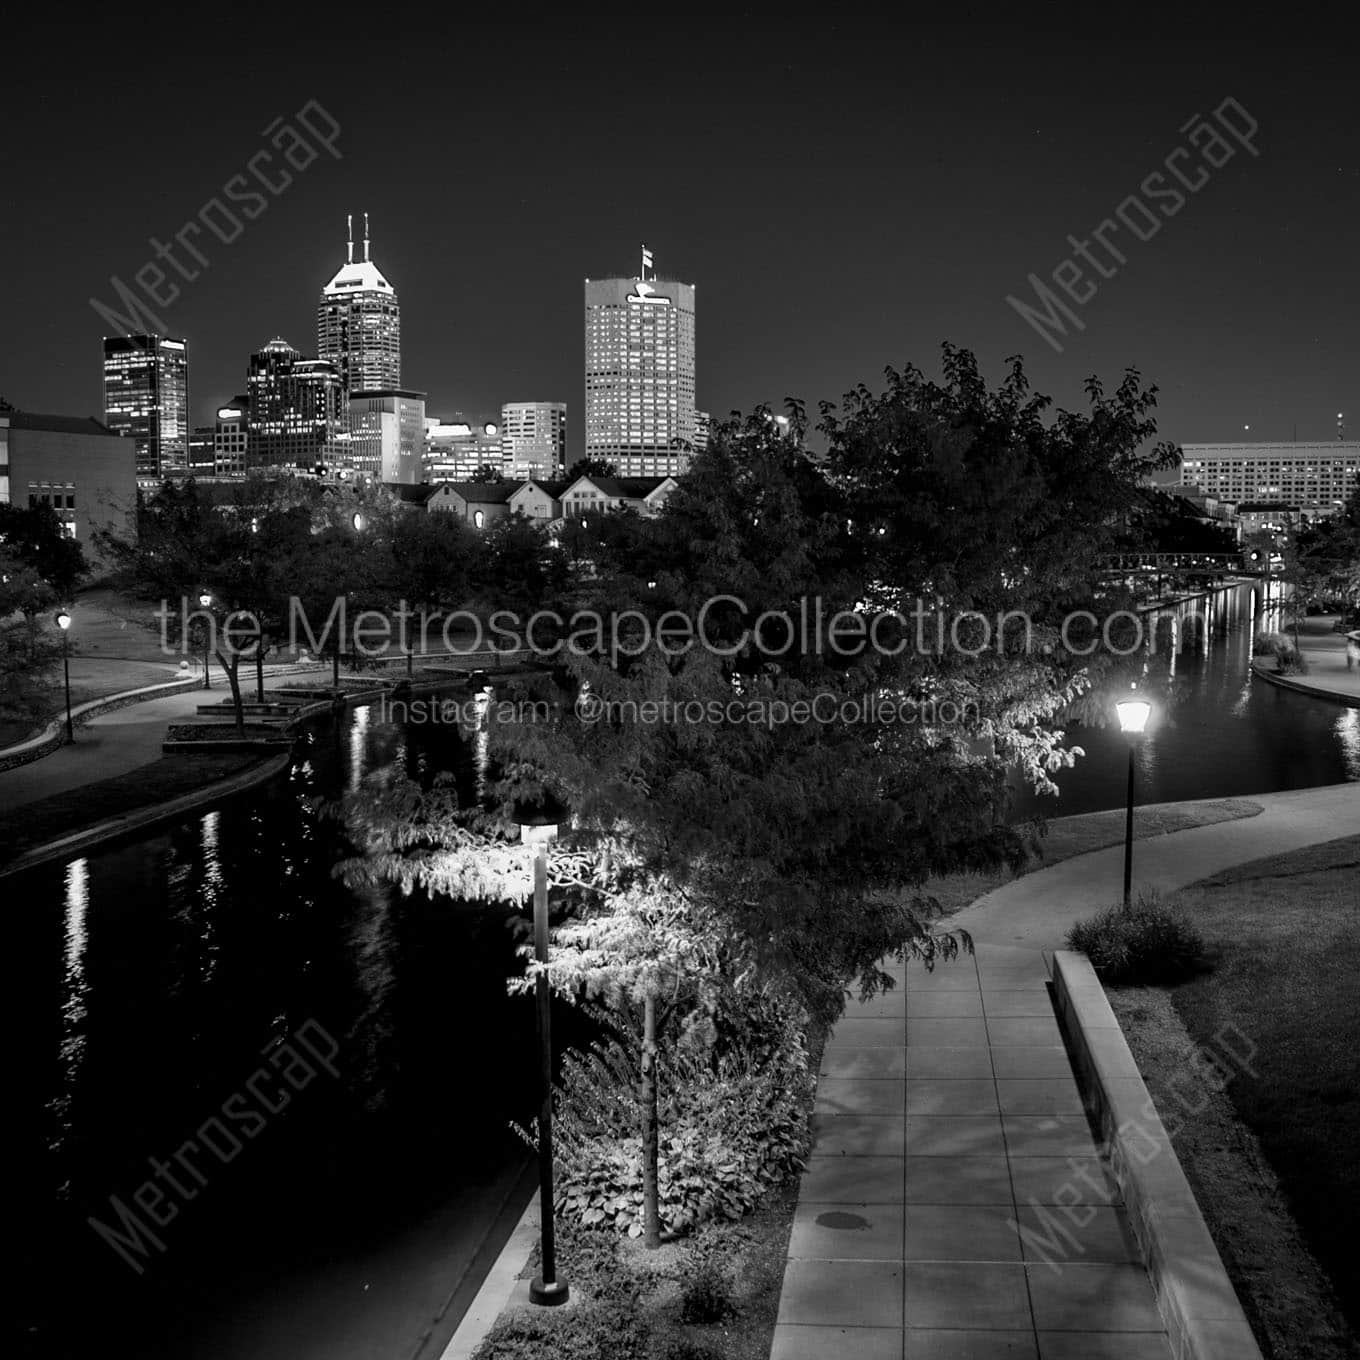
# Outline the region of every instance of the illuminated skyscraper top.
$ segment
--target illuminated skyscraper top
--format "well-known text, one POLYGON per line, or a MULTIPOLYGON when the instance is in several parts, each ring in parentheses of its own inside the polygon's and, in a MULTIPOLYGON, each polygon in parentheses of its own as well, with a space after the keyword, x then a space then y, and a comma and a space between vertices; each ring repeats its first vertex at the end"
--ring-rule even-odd
POLYGON ((334 364, 340 373, 345 393, 400 388, 400 312, 396 291, 371 260, 368 215, 364 214, 363 260, 355 261, 351 217, 347 219, 349 225, 346 262, 322 290, 317 312, 318 356, 334 364))
POLYGON ((616 464, 618 475, 627 477, 675 475, 685 471, 696 440, 695 379, 695 286, 661 278, 655 274, 651 252, 643 246, 639 275, 585 281, 585 360, 584 455, 616 464))

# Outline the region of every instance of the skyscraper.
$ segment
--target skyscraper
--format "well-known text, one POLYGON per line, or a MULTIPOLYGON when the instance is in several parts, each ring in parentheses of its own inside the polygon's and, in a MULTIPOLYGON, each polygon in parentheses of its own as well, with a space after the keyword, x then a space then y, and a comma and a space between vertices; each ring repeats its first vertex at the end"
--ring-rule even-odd
POLYGON ((400 312, 396 292, 370 258, 368 215, 364 214, 363 260, 355 261, 350 217, 346 262, 322 290, 317 313, 318 357, 332 363, 339 372, 346 397, 357 391, 400 389, 400 312))
POLYGON ((284 340, 276 338, 250 358, 248 378, 248 424, 247 463, 249 468, 310 472, 335 469, 341 460, 347 422, 340 377, 334 365, 324 360, 304 358, 284 340))
POLYGON ((116 433, 134 438, 138 479, 149 480, 187 473, 189 464, 189 414, 187 342, 150 334, 105 337, 103 347, 105 424, 116 433))
POLYGON ((620 476, 661 476, 684 472, 695 437, 695 286, 659 278, 653 269, 651 256, 644 246, 639 276, 585 281, 585 361, 584 456, 614 462, 620 476))
POLYGON ((504 472, 512 477, 556 478, 565 471, 567 454, 566 435, 567 404, 558 402, 513 402, 502 405, 501 429, 504 472))

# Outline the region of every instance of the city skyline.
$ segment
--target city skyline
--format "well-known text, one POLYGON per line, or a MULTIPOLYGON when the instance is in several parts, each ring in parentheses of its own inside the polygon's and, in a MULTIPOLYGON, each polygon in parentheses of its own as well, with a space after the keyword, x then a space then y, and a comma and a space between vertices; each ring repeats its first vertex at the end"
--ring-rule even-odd
MULTIPOLYGON (((1073 410, 1091 373, 1112 387, 1130 364, 1160 387, 1160 431, 1180 443, 1249 438, 1332 438, 1336 410, 1360 409, 1356 274, 1345 267, 1344 227, 1360 204, 1360 178, 1347 134, 1347 61, 1341 52, 1296 51, 1288 35, 1265 47, 1248 22, 1226 35, 1180 27, 1174 49, 1150 37, 1121 38, 1128 61, 1108 63, 1109 39, 993 26, 976 42, 963 27, 923 26, 909 83, 869 29, 789 23, 772 51, 769 32, 753 19, 736 25, 722 54, 678 45, 670 59, 691 64, 694 104, 616 134, 599 177, 585 188, 587 133, 604 93, 560 105, 599 72, 598 32, 548 25, 518 98, 505 100, 493 73, 509 31, 475 24, 465 32, 467 93, 453 117, 417 82, 400 117, 314 59, 285 31, 244 85, 225 73, 164 60, 166 94, 193 68, 195 93, 221 109, 214 125, 152 127, 148 155, 113 172, 95 133, 98 80, 16 101, 6 164, 12 181, 43 185, 43 203, 0 227, 29 266, 13 283, 0 374, 0 392, 21 408, 98 414, 97 344, 109 331, 89 304, 137 269, 257 156, 302 107, 320 107, 335 121, 334 152, 295 156, 290 185, 266 206, 240 204, 241 233, 226 244, 204 227, 183 238, 207 260, 188 280, 161 262, 179 290, 163 319, 194 355, 193 426, 240 390, 248 356, 273 334, 307 340, 346 214, 371 211, 385 273, 403 295, 402 384, 428 392, 428 411, 488 419, 510 398, 568 402, 576 447, 581 447, 580 280, 625 272, 645 239, 672 276, 696 281, 706 301, 697 389, 715 417, 794 394, 814 406, 907 361, 934 374, 944 339, 972 348, 992 376, 1020 352, 1036 388, 1073 410), (1142 189, 1228 98, 1260 129, 1175 212, 1137 236, 1115 212, 1142 189), (1007 301, 1070 265, 1087 272, 1058 353, 1007 301), (498 212, 467 190, 500 176, 533 146, 535 172, 513 181, 498 212), (116 212, 91 212, 90 193, 117 203, 116 212)), ((72 43, 72 72, 103 70, 97 25, 72 43)), ((124 51, 123 78, 147 77, 149 57, 124 51)))

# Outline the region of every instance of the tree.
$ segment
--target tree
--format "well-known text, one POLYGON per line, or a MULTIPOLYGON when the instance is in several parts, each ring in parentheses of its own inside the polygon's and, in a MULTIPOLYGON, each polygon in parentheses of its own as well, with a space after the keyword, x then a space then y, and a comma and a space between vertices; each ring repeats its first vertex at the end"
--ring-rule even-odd
POLYGON ((787 431, 763 409, 720 426, 658 518, 633 525, 637 537, 600 556, 600 575, 576 582, 577 599, 605 614, 622 599, 635 609, 626 649, 605 640, 563 652, 543 710, 499 716, 488 737, 496 779, 486 806, 460 807, 450 793, 395 780, 350 800, 356 842, 369 848, 346 872, 446 896, 526 900, 524 856, 511 844, 510 807, 550 795, 572 808, 571 826, 550 864, 557 906, 575 919, 557 933, 548 976, 644 1005, 662 993, 679 957, 702 957, 704 988, 727 995, 752 982, 827 1022, 837 1017, 856 978, 867 991, 886 984, 884 957, 950 958, 970 941, 934 928, 937 906, 920 891, 930 875, 1021 862, 1027 847, 1008 819, 1007 773, 1016 769, 1041 790, 1081 752, 1063 748, 1060 723, 1119 663, 1079 655, 1060 628, 1067 610, 1098 600, 1097 558, 1127 530, 1140 478, 1166 451, 1145 454, 1153 398, 1131 374, 1110 399, 1093 379, 1089 415, 1061 414, 1047 425, 1017 363, 998 392, 988 392, 967 352, 946 349, 944 384, 890 371, 886 393, 861 388, 822 415, 830 451, 821 467, 802 451, 806 417, 795 403, 787 431), (989 649, 908 646, 904 625, 860 645, 832 646, 874 607, 906 610, 922 596, 934 611, 1023 610, 1035 625, 989 649), (662 647, 655 630, 667 610, 693 620, 707 610, 707 646, 662 647), (912 713, 945 701, 959 705, 959 721, 879 716, 912 713))
POLYGON ((504 472, 500 464, 485 463, 481 465, 475 470, 470 479, 473 483, 498 483, 505 480, 504 472))
POLYGON ((618 476, 616 463, 602 459, 590 457, 578 459, 567 471, 568 479, 573 480, 583 476, 612 478, 618 476))
POLYGON ((38 577, 48 583, 59 597, 69 601, 88 568, 82 547, 76 540, 66 535, 59 517, 50 505, 42 504, 28 508, 0 503, 0 548, 18 562, 34 571, 38 577))

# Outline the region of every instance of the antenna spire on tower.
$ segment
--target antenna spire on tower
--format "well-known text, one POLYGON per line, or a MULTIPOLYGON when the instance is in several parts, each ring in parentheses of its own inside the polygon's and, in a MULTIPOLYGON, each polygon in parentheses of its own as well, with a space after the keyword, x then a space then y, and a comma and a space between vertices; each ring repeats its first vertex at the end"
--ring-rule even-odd
POLYGON ((368 262, 370 258, 369 223, 368 213, 364 212, 364 261, 368 262))
POLYGON ((353 244, 352 213, 347 216, 347 263, 353 263, 353 244))

